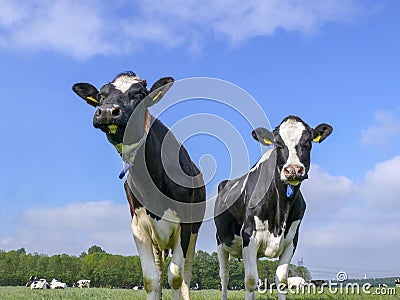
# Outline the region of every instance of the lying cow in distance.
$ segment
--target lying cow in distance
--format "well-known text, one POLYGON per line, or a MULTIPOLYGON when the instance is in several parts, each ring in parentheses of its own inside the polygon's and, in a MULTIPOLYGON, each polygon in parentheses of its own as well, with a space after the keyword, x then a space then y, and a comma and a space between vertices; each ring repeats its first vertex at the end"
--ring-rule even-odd
POLYGON ((67 284, 53 278, 51 282, 50 283, 50 288, 53 289, 63 289, 67 288, 67 284))
POLYGON ((90 280, 81 280, 77 281, 77 282, 73 284, 73 287, 84 288, 90 288, 90 280))
POLYGON ((25 286, 27 287, 31 287, 31 289, 63 289, 67 288, 67 284, 55 279, 54 279, 49 283, 44 279, 37 279, 37 277, 33 276, 31 276, 25 286))
POLYGON ((143 288, 143 286, 137 286, 133 284, 128 284, 126 283, 122 285, 122 289, 127 289, 138 290, 142 290, 143 288))
POLYGON ((34 276, 31 276, 25 286, 28 287, 30 287, 32 289, 48 289, 50 288, 50 284, 44 279, 38 279, 34 276))
POLYGON ((36 280, 37 280, 37 277, 35 276, 31 276, 25 285, 26 287, 30 287, 32 283, 36 280))
MULTIPOLYGON (((192 271, 192 265, 198 232, 205 212, 205 189, 201 172, 191 160, 186 150, 163 123, 149 114, 148 108, 159 101, 172 85, 174 81, 171 77, 160 78, 148 91, 146 87, 146 81, 141 79, 132 72, 119 74, 113 81, 104 85, 100 90, 88 83, 78 83, 73 86, 75 93, 91 105, 97 108, 93 121, 94 127, 99 128, 105 133, 108 139, 122 156, 129 173, 124 185, 132 218, 132 231, 141 261, 144 284, 148 299, 161 299, 163 262, 168 252, 172 249, 172 257, 168 272, 168 282, 172 289, 172 299, 189 299, 189 290, 192 271)), ((124 177, 125 169, 119 177, 124 177)))
POLYGON ((287 280, 287 285, 289 289, 298 289, 307 285, 307 284, 304 278, 297 276, 295 277, 288 277, 287 280))
MULTIPOLYGON (((310 166, 310 154, 313 142, 321 142, 332 133, 332 127, 327 124, 320 124, 314 130, 298 117, 290 116, 283 120, 279 126, 272 133, 264 128, 258 128, 252 132, 253 137, 263 145, 270 145, 274 144, 274 148, 266 152, 250 171, 242 177, 221 182, 218 188, 218 194, 215 205, 214 219, 217 230, 218 253, 222 291, 222 299, 227 299, 228 273, 228 263, 229 255, 244 259, 246 299, 255 299, 254 291, 256 290, 258 280, 257 257, 280 258, 276 272, 276 283, 282 290, 287 284, 288 268, 298 242, 299 229, 306 207, 300 188, 301 182, 308 177, 308 173, 310 166)), ((279 293, 279 299, 285 299, 285 293, 279 293)))
POLYGON ((327 283, 325 280, 324 280, 311 280, 311 283, 310 284, 316 287, 321 287, 328 284, 327 283))

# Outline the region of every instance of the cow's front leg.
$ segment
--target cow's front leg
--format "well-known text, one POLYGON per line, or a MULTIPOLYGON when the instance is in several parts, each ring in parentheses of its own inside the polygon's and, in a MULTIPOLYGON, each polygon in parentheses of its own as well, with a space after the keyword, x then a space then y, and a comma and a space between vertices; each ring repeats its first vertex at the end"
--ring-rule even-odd
POLYGON ((258 280, 257 255, 258 248, 255 238, 251 236, 246 232, 242 231, 242 236, 243 244, 242 253, 244 265, 245 273, 245 300, 255 300, 255 291, 257 286, 258 280))
POLYGON ((286 292, 287 283, 288 271, 289 265, 294 253, 294 248, 293 243, 294 242, 290 243, 288 247, 287 247, 279 258, 278 266, 276 270, 276 275, 275 279, 278 291, 278 300, 285 300, 287 291, 286 292))
POLYGON ((134 238, 139 255, 142 269, 144 285, 147 295, 147 300, 156 300, 161 299, 161 294, 158 269, 156 265, 154 256, 152 243, 149 236, 147 232, 141 230, 137 223, 137 218, 135 215, 132 220, 132 230, 134 238))
POLYGON ((181 242, 180 234, 177 234, 177 237, 175 241, 172 257, 168 270, 168 282, 171 288, 172 292, 172 299, 182 299, 181 289, 183 281, 184 271, 185 257, 184 259, 183 251, 181 246, 181 242))

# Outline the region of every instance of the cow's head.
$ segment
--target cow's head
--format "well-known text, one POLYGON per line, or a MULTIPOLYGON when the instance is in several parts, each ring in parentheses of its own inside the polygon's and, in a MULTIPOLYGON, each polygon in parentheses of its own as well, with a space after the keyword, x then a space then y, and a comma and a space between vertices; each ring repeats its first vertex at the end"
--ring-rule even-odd
POLYGON ((298 117, 294 116, 289 116, 282 121, 281 124, 274 129, 273 133, 264 128, 258 128, 252 131, 253 137, 263 145, 269 145, 274 144, 277 160, 277 168, 280 175, 280 179, 284 182, 291 185, 297 185, 303 180, 308 178, 308 173, 310 166, 310 154, 313 142, 321 143, 326 137, 330 135, 333 129, 330 125, 324 123, 317 126, 316 128, 312 128, 298 117))
POLYGON ((172 86, 174 79, 170 77, 166 77, 159 79, 151 88, 149 92, 146 87, 146 80, 141 80, 134 72, 126 72, 118 75, 110 82, 102 86, 100 90, 88 83, 77 83, 72 86, 73 91, 90 105, 97 108, 93 120, 94 127, 99 128, 106 134, 110 142, 117 145, 122 143, 125 130, 131 115, 135 112, 134 120, 130 121, 134 128, 130 128, 130 134, 135 135, 130 137, 133 141, 138 140, 143 136, 145 119, 147 108, 159 101, 168 89, 172 86))
POLYGON ((38 279, 34 276, 31 276, 28 281, 27 280, 26 287, 32 286, 30 285, 38 279))

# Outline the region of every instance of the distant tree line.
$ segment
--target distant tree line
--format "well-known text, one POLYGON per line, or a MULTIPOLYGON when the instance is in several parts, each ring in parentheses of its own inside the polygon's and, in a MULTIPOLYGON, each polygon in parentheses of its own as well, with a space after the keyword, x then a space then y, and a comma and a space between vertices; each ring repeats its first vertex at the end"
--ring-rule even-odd
MULTIPOLYGON (((117 288, 123 285, 139 286, 143 285, 141 268, 139 256, 125 256, 106 253, 100 246, 91 246, 87 252, 82 252, 80 256, 72 256, 65 254, 50 256, 36 253, 32 254, 26 252, 24 248, 7 252, 0 250, 0 286, 23 286, 31 275, 49 280, 55 278, 65 282, 69 286, 81 279, 91 279, 91 286, 98 287, 108 287, 112 286, 117 288)), ((201 289, 219 289, 220 285, 218 259, 217 254, 198 250, 194 258, 192 286, 198 284, 201 289)), ((230 277, 229 288, 244 287, 244 263, 232 258, 229 269, 230 277)), ((259 260, 259 278, 267 278, 269 283, 273 282, 278 261, 259 260)), ((301 276, 307 280, 311 279, 310 272, 304 267, 291 266, 290 276, 301 276)), ((167 269, 170 259, 168 258, 164 267, 164 286, 168 288, 167 269)))

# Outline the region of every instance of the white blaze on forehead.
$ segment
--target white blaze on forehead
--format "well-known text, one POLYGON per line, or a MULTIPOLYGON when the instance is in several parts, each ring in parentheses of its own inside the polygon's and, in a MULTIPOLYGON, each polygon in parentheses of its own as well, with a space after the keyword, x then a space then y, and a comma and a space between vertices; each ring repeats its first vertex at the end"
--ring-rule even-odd
POLYGON ((306 129, 303 123, 295 120, 296 119, 289 119, 282 123, 279 128, 279 133, 284 143, 287 147, 289 151, 289 156, 287 161, 284 167, 291 165, 303 166, 296 152, 296 145, 298 145, 300 140, 303 133, 306 129))
POLYGON ((133 83, 138 83, 141 81, 139 77, 136 76, 122 75, 118 77, 111 83, 115 86, 116 90, 117 89, 124 93, 125 92, 128 90, 133 83))

